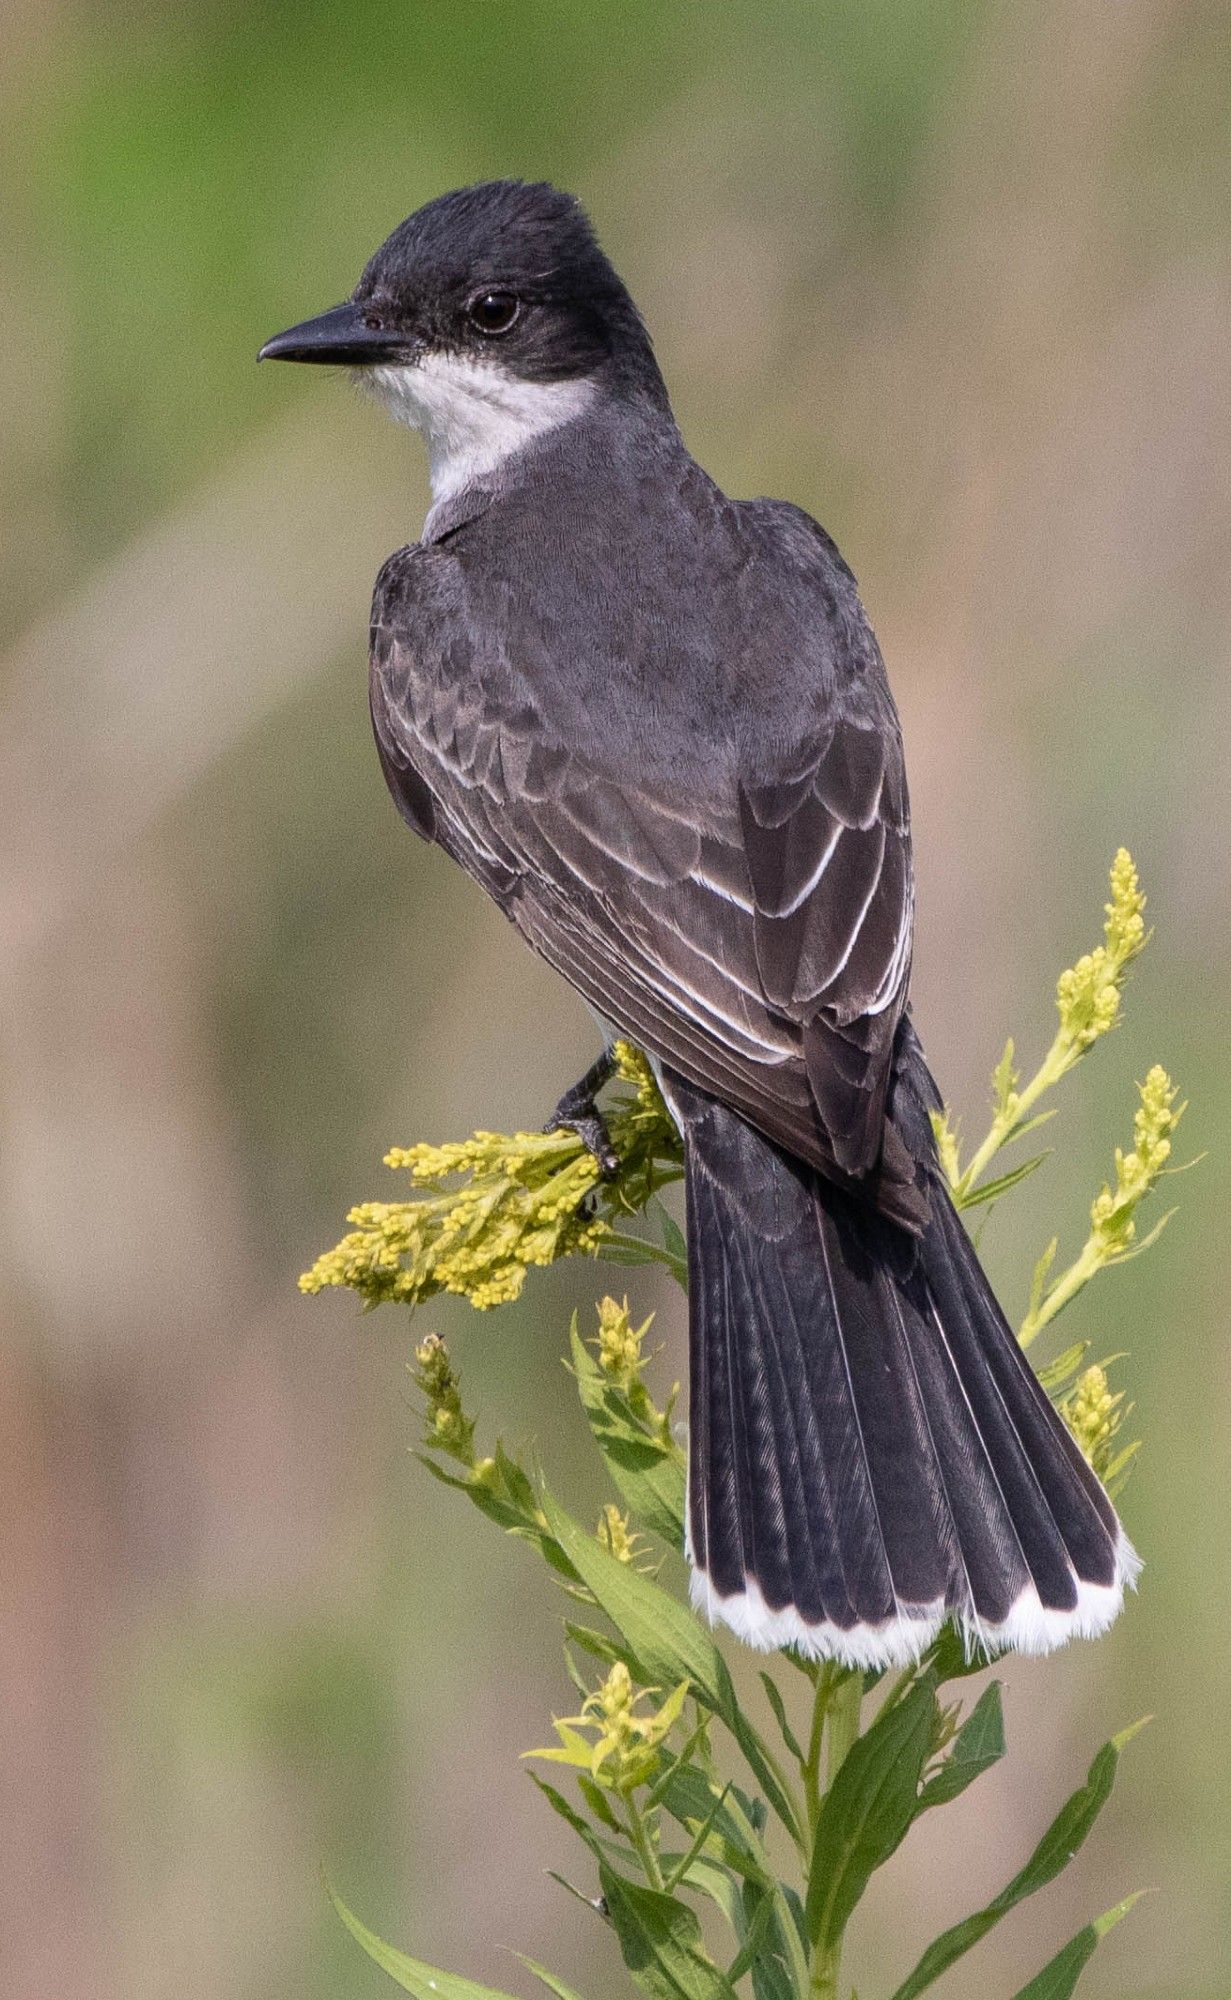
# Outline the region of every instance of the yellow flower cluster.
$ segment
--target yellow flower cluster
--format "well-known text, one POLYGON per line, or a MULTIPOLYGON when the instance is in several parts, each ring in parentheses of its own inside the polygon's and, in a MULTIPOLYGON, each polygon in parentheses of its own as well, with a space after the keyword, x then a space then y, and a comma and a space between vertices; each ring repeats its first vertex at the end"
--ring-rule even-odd
POLYGON ((1159 1179, 1171 1154, 1171 1136, 1186 1107, 1176 1103, 1177 1091, 1163 1067, 1155 1065, 1140 1088, 1140 1103, 1134 1118, 1134 1147, 1127 1155, 1118 1147, 1115 1154, 1116 1176, 1114 1187, 1104 1185, 1091 1207, 1091 1240, 1097 1246, 1102 1262, 1118 1259, 1128 1252, 1136 1233, 1134 1212, 1159 1179))
POLYGON ((655 1315, 650 1315, 639 1328, 632 1328, 627 1296, 620 1304, 608 1295, 598 1304, 598 1360, 603 1371, 619 1387, 627 1390, 639 1381, 644 1340, 655 1315))
POLYGON ((1105 1368, 1095 1363, 1082 1373, 1065 1405, 1065 1415, 1071 1432, 1092 1464, 1114 1434, 1121 1420, 1117 1414, 1124 1392, 1112 1393, 1105 1368))
POLYGON ((661 1747, 680 1716, 690 1685, 681 1682, 654 1713, 638 1714, 638 1705, 658 1690, 636 1691, 627 1666, 617 1661, 600 1687, 587 1697, 580 1715, 553 1722, 561 1745, 525 1754, 569 1764, 588 1772, 590 1777, 626 1798, 641 1785, 651 1782, 659 1769, 661 1747))
POLYGON ((1146 898, 1140 888, 1137 870, 1127 849, 1119 849, 1110 870, 1110 900, 1105 906, 1104 943, 1061 974, 1057 984, 1056 1002, 1060 1020, 1060 1034, 1073 1061, 1116 1023, 1125 971, 1147 942, 1144 912, 1146 898))
POLYGON ((613 1229, 607 1215, 596 1212, 596 1199, 610 1211, 641 1207, 657 1185, 674 1176, 679 1144, 646 1060, 627 1043, 616 1044, 616 1079, 628 1087, 615 1104, 607 1125, 620 1165, 615 1183, 601 1185, 598 1164, 574 1130, 507 1135, 480 1131, 464 1142, 391 1149, 384 1163, 408 1174, 417 1193, 408 1201, 364 1203, 349 1211, 350 1233, 300 1278, 300 1290, 313 1295, 329 1287, 351 1287, 371 1306, 387 1301, 417 1303, 443 1291, 463 1295, 483 1311, 518 1297, 528 1270, 570 1255, 594 1252, 613 1229))
POLYGON ((426 1398, 429 1440, 470 1466, 474 1465, 474 1422, 465 1415, 461 1400, 459 1383, 443 1339, 431 1333, 415 1349, 416 1366, 413 1372, 418 1386, 426 1398))
POLYGON ((1110 900, 1105 904, 1104 941, 1059 975, 1056 990, 1058 1029, 1037 1071, 1023 1084, 1015 1063, 1015 1044, 1010 1038, 992 1076, 992 1122, 968 1164, 962 1165, 958 1132, 945 1111, 932 1113, 932 1124, 942 1168, 959 1208, 997 1197, 1039 1164, 1038 1157, 991 1181, 982 1179, 999 1149, 1031 1130, 1051 1113, 1036 1113, 1035 1106, 1117 1022, 1127 968, 1149 941, 1143 914, 1146 901, 1131 854, 1124 847, 1117 851, 1109 875, 1110 900))
POLYGON ((596 1347, 599 1366, 613 1386, 624 1398, 634 1418, 657 1436, 663 1447, 673 1448, 671 1420, 680 1385, 675 1382, 663 1410, 656 1406, 643 1379, 644 1343, 654 1318, 653 1313, 638 1327, 632 1327, 627 1297, 620 1303, 606 1295, 598 1306, 598 1336, 591 1344, 596 1347))
POLYGON ((1057 1245, 1054 1238, 1036 1267, 1028 1312, 1019 1331, 1019 1342, 1025 1347, 1053 1320, 1100 1270, 1135 1255, 1156 1239, 1170 1218, 1166 1213, 1142 1243, 1136 1242, 1136 1210, 1164 1172, 1171 1153, 1171 1137, 1186 1107, 1176 1103, 1177 1091, 1163 1067, 1155 1065, 1139 1089, 1139 1103, 1134 1120, 1134 1146, 1128 1153, 1115 1149, 1115 1186, 1104 1184, 1091 1206, 1089 1234, 1077 1258, 1058 1278, 1048 1282, 1057 1245))

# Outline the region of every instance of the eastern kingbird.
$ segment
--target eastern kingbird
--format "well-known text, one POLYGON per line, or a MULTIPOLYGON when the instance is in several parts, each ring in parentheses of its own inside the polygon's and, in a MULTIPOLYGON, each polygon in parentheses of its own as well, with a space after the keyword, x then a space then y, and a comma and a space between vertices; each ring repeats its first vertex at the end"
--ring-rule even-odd
MULTIPOLYGON (((914 917, 910 823, 899 721, 855 580, 828 534, 793 504, 728 499, 683 445, 645 325, 576 200, 548 186, 498 180, 436 198, 398 227, 370 261, 349 301, 268 341, 261 357, 345 365, 427 440, 434 500, 419 541, 389 557, 376 582, 371 628, 371 708, 381 764, 400 813, 462 865, 610 1028, 649 1053, 685 1142, 690 1288, 689 1546, 694 1602, 752 1643, 874 1668, 915 1660, 949 1617, 986 1647, 1040 1652, 1110 1624, 1138 1564, 1104 1490, 1024 1360, 947 1193, 928 1118, 940 1102, 907 1011, 914 917)), ((593 1100, 603 1063, 560 1106, 603 1149, 593 1100)))

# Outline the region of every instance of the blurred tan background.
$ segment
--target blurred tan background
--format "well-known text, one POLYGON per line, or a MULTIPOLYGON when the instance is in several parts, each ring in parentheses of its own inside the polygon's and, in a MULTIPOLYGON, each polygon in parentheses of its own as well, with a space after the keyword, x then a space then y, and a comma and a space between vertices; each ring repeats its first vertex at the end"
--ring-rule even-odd
MULTIPOLYGON (((613 1943, 543 1872, 571 1858, 515 1760, 571 1702, 557 1647, 558 1602, 533 1565, 415 1466, 406 1322, 296 1295, 295 1277, 358 1197, 385 1193, 385 1145, 541 1118, 593 1053, 587 1018, 462 878, 404 834, 381 785, 366 719, 364 637, 370 582, 385 553, 417 532, 426 498, 419 450, 334 379, 251 365, 263 337, 345 294, 375 242, 428 195, 495 172, 550 176, 580 191, 649 317, 687 438, 731 490, 787 494, 820 515, 854 564, 887 655, 908 733, 921 890, 915 1010, 939 1077, 972 1132, 1006 1031, 1031 1055, 1050 1037, 1053 975, 1096 936, 1107 862, 1121 840, 1138 856, 1158 930, 1118 1033, 1067 1086, 1056 1159, 991 1226, 986 1247, 1011 1309, 1053 1228, 1072 1253, 1114 1139, 1128 1137, 1135 1077, 1162 1059, 1191 1094, 1181 1214, 1149 1260, 1103 1279, 1064 1326, 1131 1355, 1145 1453, 1125 1510, 1148 1565, 1140 1597, 1107 1642, 1007 1673, 1011 1758, 898 1858, 851 1953, 861 1995, 886 1991, 930 1934, 1004 1882, 1109 1729, 1154 1711, 1098 1833, 1065 1881, 1007 1923, 943 1989, 960 2000, 1007 1996, 1083 1919, 1139 1885, 1158 1891, 1104 1947, 1081 1988, 1095 2000, 1217 2000, 1231 1989, 1226 1203, 1228 906, 1231 10, 1206 0, 609 1, 305 0, 11 0, 0 22, 0 292, 5 302, 0 394, 0 1301, 0 1991, 13 2000, 356 2000, 386 1991, 324 1904, 322 1864, 364 1918, 418 1956, 524 1991, 510 1947, 547 1959, 595 2000, 626 1991, 613 1943)), ((567 1312, 613 1281, 587 1268, 550 1274, 497 1316, 428 1310, 462 1360, 469 1397, 515 1440, 542 1439, 565 1493, 598 1502, 559 1356, 567 1312)), ((678 1359, 681 1305, 632 1272, 634 1303, 659 1304, 678 1359)))

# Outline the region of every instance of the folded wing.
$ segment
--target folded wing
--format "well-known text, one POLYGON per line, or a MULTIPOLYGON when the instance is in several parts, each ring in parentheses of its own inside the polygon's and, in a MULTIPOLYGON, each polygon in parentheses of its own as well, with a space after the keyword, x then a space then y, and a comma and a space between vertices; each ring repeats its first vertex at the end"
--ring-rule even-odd
POLYGON ((605 1017, 693 1083, 737 1108, 766 1135, 823 1170, 862 1177, 881 1157, 886 1085, 909 976, 913 899, 907 799, 897 718, 882 680, 861 678, 802 717, 788 763, 769 771, 733 752, 723 778, 702 797, 649 778, 628 758, 619 769, 599 768, 595 753, 563 741, 533 683, 501 660, 477 671, 475 651, 440 613, 416 619, 406 597, 415 584, 410 552, 383 571, 374 608, 371 685, 373 721, 387 781, 409 823, 442 846, 485 886, 531 943, 605 1017))

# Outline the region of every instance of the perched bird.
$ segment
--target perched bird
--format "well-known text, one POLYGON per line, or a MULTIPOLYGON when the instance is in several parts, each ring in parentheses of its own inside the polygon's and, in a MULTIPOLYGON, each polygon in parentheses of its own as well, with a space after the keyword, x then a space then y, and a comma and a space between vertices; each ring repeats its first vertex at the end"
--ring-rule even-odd
MULTIPOLYGON (((369 262, 349 301, 268 341, 261 358, 345 365, 427 440, 434 500, 419 542, 392 555, 377 577, 371 624, 371 709, 381 764, 402 816, 461 864, 606 1024, 648 1052, 684 1139, 690 1282, 689 1553, 695 1602, 753 1644, 877 1668, 914 1660, 948 1618, 987 1647, 1040 1652, 1110 1624, 1138 1565, 1110 1502, 1022 1355, 947 1193, 928 1115, 940 1103, 907 1011, 914 920, 910 820, 899 721, 854 577, 826 532, 793 504, 728 499, 684 447, 643 320, 575 199, 549 186, 499 180, 440 196, 399 226, 369 262)), ((559 1106, 603 1159, 602 1060, 559 1106)))

